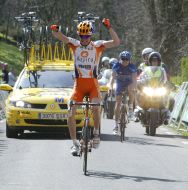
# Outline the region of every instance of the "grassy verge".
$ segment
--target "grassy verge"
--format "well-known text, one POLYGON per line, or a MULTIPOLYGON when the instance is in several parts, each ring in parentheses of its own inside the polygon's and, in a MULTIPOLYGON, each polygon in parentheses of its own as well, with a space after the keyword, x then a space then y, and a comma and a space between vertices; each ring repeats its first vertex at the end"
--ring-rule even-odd
POLYGON ((173 123, 171 123, 167 126, 177 133, 183 136, 187 136, 188 138, 188 134, 187 127, 185 125, 181 125, 179 129, 177 129, 177 125, 173 123))
MULTIPOLYGON (((8 36, 7 37, 7 42, 16 44, 16 42, 12 37, 8 36)), ((5 34, 4 36, 1 32, 0 34, 0 39, 5 41, 5 34)))
POLYGON ((24 65, 23 62, 24 58, 23 57, 23 53, 18 50, 18 47, 15 46, 7 43, 1 40, 0 43, 0 61, 2 61, 8 63, 9 67, 13 69, 17 75, 19 74, 24 65))

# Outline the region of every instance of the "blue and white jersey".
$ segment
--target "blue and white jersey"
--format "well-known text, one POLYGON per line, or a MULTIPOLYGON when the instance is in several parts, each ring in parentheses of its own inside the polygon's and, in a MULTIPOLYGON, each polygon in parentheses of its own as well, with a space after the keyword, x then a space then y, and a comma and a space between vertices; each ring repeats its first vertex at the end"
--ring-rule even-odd
POLYGON ((115 64, 114 63, 112 70, 116 73, 116 77, 115 77, 117 85, 126 86, 130 85, 132 82, 132 74, 137 72, 137 69, 135 65, 134 64, 130 64, 126 66, 124 66, 120 63, 119 62, 115 64))

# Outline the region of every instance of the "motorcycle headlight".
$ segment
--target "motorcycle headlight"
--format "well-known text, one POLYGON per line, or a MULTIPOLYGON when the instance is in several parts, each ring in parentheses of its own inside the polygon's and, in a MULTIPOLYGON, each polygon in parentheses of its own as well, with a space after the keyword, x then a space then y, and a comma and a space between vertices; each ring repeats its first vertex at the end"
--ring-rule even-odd
POLYGON ((167 92, 166 88, 162 87, 157 88, 145 87, 143 89, 143 93, 149 96, 164 96, 167 92))
POLYGON ((154 89, 150 87, 144 87, 143 89, 143 93, 149 96, 153 96, 154 93, 154 89))
POLYGON ((156 97, 157 96, 164 96, 167 92, 166 88, 162 87, 158 88, 155 90, 156 97))
POLYGON ((31 108, 32 107, 30 103, 25 102, 21 100, 17 100, 19 101, 10 101, 10 104, 13 106, 23 108, 31 108))

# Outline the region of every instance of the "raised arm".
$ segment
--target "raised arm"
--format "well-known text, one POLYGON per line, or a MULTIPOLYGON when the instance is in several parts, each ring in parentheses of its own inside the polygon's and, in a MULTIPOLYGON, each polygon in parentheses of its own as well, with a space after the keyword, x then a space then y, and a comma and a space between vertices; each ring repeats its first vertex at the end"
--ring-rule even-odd
POLYGON ((63 33, 59 31, 59 26, 57 25, 52 25, 51 28, 51 30, 54 32, 52 33, 54 37, 63 42, 68 43, 69 42, 69 38, 63 34, 63 33))
POLYGON ((105 48, 110 48, 114 47, 119 46, 120 42, 120 40, 117 34, 111 26, 109 19, 103 19, 103 23, 109 30, 110 35, 112 39, 113 40, 105 41, 104 44, 105 48))

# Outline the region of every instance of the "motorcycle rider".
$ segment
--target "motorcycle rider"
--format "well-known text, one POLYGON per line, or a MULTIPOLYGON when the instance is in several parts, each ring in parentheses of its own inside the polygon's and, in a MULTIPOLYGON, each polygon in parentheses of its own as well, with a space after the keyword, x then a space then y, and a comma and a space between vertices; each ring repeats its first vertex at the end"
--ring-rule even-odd
MULTIPOLYGON (((144 48, 142 51, 142 55, 143 61, 138 68, 138 74, 140 74, 144 69, 146 67, 150 64, 149 61, 149 56, 152 52, 156 52, 155 50, 150 47, 146 47, 148 48, 144 48)), ((167 67, 162 61, 161 63, 161 67, 163 67, 165 69, 168 81, 170 78, 169 69, 167 67)))
POLYGON ((109 67, 109 62, 110 58, 106 56, 104 56, 103 58, 102 56, 101 62, 99 64, 99 78, 102 77, 104 70, 108 69, 109 67))
MULTIPOLYGON (((149 62, 152 66, 156 66, 157 62, 156 64, 157 61, 155 60, 158 59, 158 63, 159 65, 157 66, 161 66, 161 64, 163 64, 161 60, 161 56, 160 53, 156 52, 154 52, 150 54, 149 57, 149 62)), ((168 117, 166 121, 165 120, 166 124, 168 124, 168 120, 170 117, 170 110, 171 112, 174 106, 175 101, 173 97, 169 96, 169 104, 168 109, 169 107, 168 117)), ((164 82, 165 82, 168 89, 171 90, 172 86, 172 84, 167 81, 169 81, 168 74, 167 72, 166 74, 166 71, 164 67, 163 68, 165 72, 164 73, 164 82)))
POLYGON ((143 61, 138 68, 138 69, 141 73, 142 69, 143 71, 145 67, 149 65, 149 63, 148 58, 150 53, 154 52, 154 50, 152 48, 148 47, 146 49, 145 47, 142 51, 142 55, 143 61))
MULTIPOLYGON (((149 54, 148 60, 149 66, 158 66, 160 67, 162 62, 161 60, 161 56, 159 52, 154 52, 153 50, 153 52, 149 54)), ((166 83, 168 79, 167 80, 167 75, 165 70, 164 68, 162 69, 164 78, 164 83, 166 83)), ((161 73, 158 73, 162 71, 160 70, 156 70, 156 72, 151 74, 155 75, 159 75, 161 73)), ((147 72, 147 67, 146 69, 146 74, 147 72)), ((152 73, 147 73, 150 74, 152 73)))
MULTIPOLYGON (((161 78, 165 86, 169 89, 168 82, 168 78, 165 69, 162 67, 161 66, 162 62, 160 53, 158 52, 151 52, 148 58, 149 65, 147 66, 154 66, 157 68, 152 70, 152 73, 150 68, 145 67, 144 72, 145 73, 141 73, 140 78, 142 78, 142 74, 143 75, 147 74, 146 75, 152 78, 159 77, 161 76, 161 78)), ((168 120, 170 117, 170 111, 172 110, 174 103, 174 99, 172 97, 168 96, 169 103, 168 108, 166 119, 164 120, 164 124, 168 124, 168 120)), ((137 117, 138 113, 137 115, 139 109, 135 109, 135 116, 137 117)), ((138 99, 138 104, 140 103, 142 104, 138 99)), ((138 84, 138 90, 139 88, 139 82, 138 84)))
POLYGON ((122 92, 126 90, 126 88, 128 88, 129 102, 129 116, 130 118, 133 117, 133 108, 134 96, 134 92, 136 88, 136 82, 137 74, 137 70, 135 65, 131 63, 131 53, 128 51, 122 51, 119 56, 119 62, 115 63, 112 69, 113 70, 111 79, 110 83, 110 87, 109 92, 110 94, 112 92, 113 88, 114 81, 116 81, 116 88, 115 90, 116 100, 114 114, 115 112, 115 126, 113 130, 113 134, 116 135, 118 132, 118 126, 120 113, 120 109, 122 98, 122 92))

